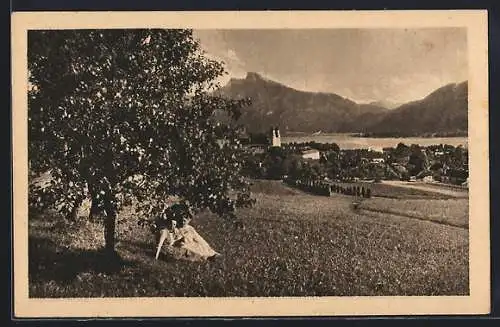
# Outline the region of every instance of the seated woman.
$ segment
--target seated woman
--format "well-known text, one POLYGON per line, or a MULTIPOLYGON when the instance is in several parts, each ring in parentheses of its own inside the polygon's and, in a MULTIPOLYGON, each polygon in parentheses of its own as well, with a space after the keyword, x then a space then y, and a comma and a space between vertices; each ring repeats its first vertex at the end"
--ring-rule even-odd
POLYGON ((156 241, 158 245, 155 258, 158 259, 160 253, 165 240, 170 247, 171 255, 175 257, 194 261, 214 258, 217 254, 195 230, 192 226, 189 225, 194 215, 189 203, 186 201, 181 203, 175 204, 166 209, 155 221, 155 229, 156 241))
POLYGON ((188 224, 192 219, 194 215, 190 205, 189 201, 182 201, 184 202, 174 204, 165 209, 159 216, 155 219, 153 227, 153 232, 156 232, 160 230, 167 229, 173 232, 176 227, 179 228, 183 227, 188 224))

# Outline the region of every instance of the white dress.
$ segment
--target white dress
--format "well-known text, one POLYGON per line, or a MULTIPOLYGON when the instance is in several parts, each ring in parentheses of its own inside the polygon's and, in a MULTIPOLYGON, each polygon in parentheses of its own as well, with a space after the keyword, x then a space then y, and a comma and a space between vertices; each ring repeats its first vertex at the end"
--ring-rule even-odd
POLYGON ((165 249, 169 255, 177 259, 181 259, 193 261, 202 261, 220 254, 213 250, 210 246, 197 232, 191 225, 185 225, 185 226, 171 230, 165 229, 161 230, 157 238, 157 247, 156 258, 157 260, 165 242, 167 243, 165 249))

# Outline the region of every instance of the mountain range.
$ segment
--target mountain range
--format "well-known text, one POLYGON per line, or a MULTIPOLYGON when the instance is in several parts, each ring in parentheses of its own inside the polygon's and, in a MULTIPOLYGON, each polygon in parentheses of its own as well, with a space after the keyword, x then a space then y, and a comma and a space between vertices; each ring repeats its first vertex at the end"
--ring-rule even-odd
POLYGON ((394 109, 400 106, 402 103, 392 101, 388 100, 382 100, 378 101, 374 101, 369 103, 376 106, 383 107, 389 109, 394 109))
POLYGON ((245 108, 239 122, 246 126, 247 130, 253 132, 265 132, 272 126, 279 126, 283 134, 298 132, 312 133, 320 131, 333 133, 337 132, 379 134, 392 134, 404 136, 408 134, 415 135, 427 133, 453 133, 467 131, 467 81, 456 84, 448 84, 436 90, 421 100, 400 104, 381 101, 362 104, 333 93, 300 91, 264 77, 257 73, 249 72, 244 79, 231 78, 228 83, 217 91, 220 95, 234 99, 241 98, 250 98, 252 103, 249 107, 245 108))
POLYGON ((421 100, 406 103, 387 113, 376 124, 369 126, 368 132, 377 134, 392 133, 396 135, 407 135, 429 134, 436 133, 440 134, 453 133, 466 133, 468 128, 468 82, 457 83, 446 85, 436 90, 421 100))

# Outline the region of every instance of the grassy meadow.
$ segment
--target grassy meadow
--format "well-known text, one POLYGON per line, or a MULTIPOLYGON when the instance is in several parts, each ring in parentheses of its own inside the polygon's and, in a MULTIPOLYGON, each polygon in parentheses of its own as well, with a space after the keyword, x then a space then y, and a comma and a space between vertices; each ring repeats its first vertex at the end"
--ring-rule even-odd
MULTIPOLYGON (((337 194, 327 197, 310 195, 289 187, 278 181, 254 181, 253 192, 257 202, 255 207, 241 210, 236 221, 225 220, 208 213, 199 214, 191 223, 211 246, 223 255, 212 261, 202 263, 174 261, 163 255, 158 261, 154 261, 155 245, 150 232, 137 226, 137 219, 132 211, 124 211, 119 218, 117 237, 119 241, 116 247, 121 259, 115 263, 104 260, 99 250, 103 245, 103 225, 84 221, 70 224, 50 214, 32 214, 29 219, 29 297, 88 297, 179 296, 352 296, 385 295, 465 295, 469 293, 468 272, 468 204, 466 199, 415 199, 408 195, 409 201, 401 201, 403 194, 393 198, 379 197, 364 200, 358 210, 352 207, 353 197, 337 194)), ((390 193, 389 187, 383 192, 390 193)))
POLYGON ((363 186, 371 189, 371 195, 375 197, 380 197, 393 199, 408 200, 420 199, 424 200, 433 199, 453 199, 454 197, 449 195, 417 189, 390 185, 382 183, 360 182, 355 183, 335 183, 346 187, 355 186, 363 186))

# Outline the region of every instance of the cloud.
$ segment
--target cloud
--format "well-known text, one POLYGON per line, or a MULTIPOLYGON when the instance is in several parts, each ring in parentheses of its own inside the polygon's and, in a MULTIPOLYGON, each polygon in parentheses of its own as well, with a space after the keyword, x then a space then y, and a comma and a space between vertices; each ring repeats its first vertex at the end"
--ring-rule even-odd
POLYGON ((322 92, 333 92, 356 101, 368 101, 391 100, 398 102, 405 102, 423 98, 434 90, 450 82, 457 82, 467 79, 467 43, 465 29, 345 29, 316 31, 310 30, 272 30, 194 30, 195 36, 200 39, 200 44, 211 58, 223 62, 227 73, 226 80, 232 77, 241 78, 245 76, 247 71, 258 72, 272 79, 300 90, 322 92))
POLYGON ((240 60, 237 55, 235 51, 232 49, 228 49, 227 54, 227 58, 231 60, 232 61, 240 62, 240 60))
POLYGON ((224 62, 226 67, 226 68, 231 75, 241 75, 242 71, 246 73, 245 66, 244 62, 241 60, 237 54, 234 49, 229 48, 228 50, 219 54, 220 60, 224 62))
POLYGON ((246 75, 246 66, 244 61, 240 57, 235 49, 229 45, 223 33, 218 30, 194 30, 193 33, 195 38, 200 40, 200 44, 205 53, 206 57, 223 63, 225 69, 228 74, 220 79, 222 84, 226 83, 230 77, 241 77, 246 75))
POLYGON ((221 31, 215 30, 194 30, 193 33, 194 37, 200 41, 200 46, 205 53, 205 57, 222 63, 227 74, 225 74, 217 78, 217 82, 221 85, 225 85, 231 77, 237 77, 239 78, 246 75, 246 69, 245 65, 233 47, 229 46, 223 34, 221 31))

